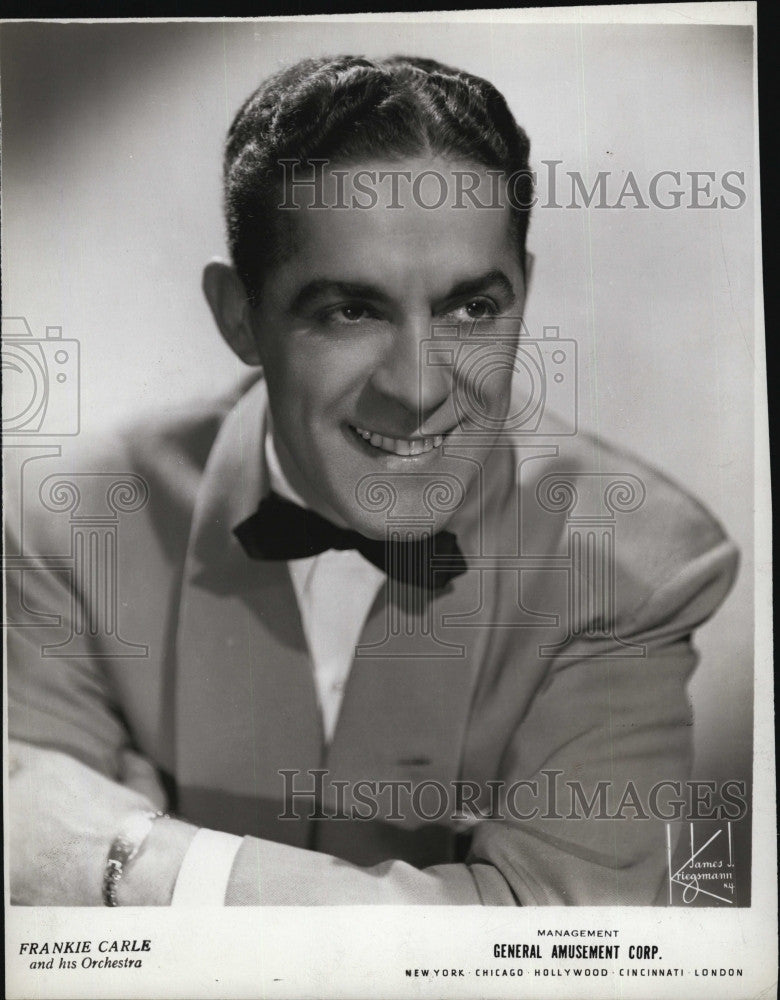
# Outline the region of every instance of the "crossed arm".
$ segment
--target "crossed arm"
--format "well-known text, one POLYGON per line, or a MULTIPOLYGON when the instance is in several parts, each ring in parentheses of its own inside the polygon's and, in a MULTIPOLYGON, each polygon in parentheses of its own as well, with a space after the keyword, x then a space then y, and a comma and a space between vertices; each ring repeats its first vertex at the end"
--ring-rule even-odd
MULTIPOLYGON (((123 782, 111 780, 66 753, 14 740, 9 742, 8 827, 11 898, 14 903, 32 905, 102 905, 101 889, 106 856, 124 818, 137 811, 164 809, 166 800, 153 767, 143 758, 129 751, 122 754, 123 782)), ((197 827, 175 819, 153 824, 147 847, 122 877, 120 900, 125 905, 166 905, 170 904, 178 870, 197 827)))
MULTIPOLYGON (((164 796, 150 764, 130 751, 123 756, 126 766, 123 783, 110 780, 66 753, 12 740, 9 746, 9 845, 11 896, 13 903, 32 905, 102 905, 101 889, 105 859, 124 818, 136 811, 164 808, 164 796)), ((368 869, 343 864, 330 857, 247 837, 237 859, 238 879, 231 879, 232 902, 248 905, 296 903, 405 902, 437 903, 482 902, 463 865, 464 873, 457 898, 432 869, 428 875, 398 861, 368 869), (307 873, 305 886, 289 876, 302 860, 307 873), (396 868, 389 883, 384 877, 391 866, 396 868), (341 866, 342 872, 334 876, 334 866, 341 866)), ((167 818, 153 824, 143 849, 122 878, 118 894, 122 905, 170 905, 178 873, 197 828, 182 820, 167 818)))
MULTIPOLYGON (((225 903, 244 905, 300 905, 366 903, 529 905, 645 904, 653 902, 663 875, 664 845, 659 824, 638 820, 517 821, 488 819, 475 825, 469 855, 464 864, 444 864, 421 870, 396 859, 365 869, 327 855, 251 837, 245 838, 232 865, 225 903)), ((127 814, 166 806, 154 766, 123 747, 131 742, 104 700, 95 664, 38 663, 30 635, 9 656, 9 679, 13 670, 12 771, 9 784, 9 847, 12 902, 40 905, 100 905, 103 872, 109 848, 127 814), (104 773, 87 766, 83 759, 94 760, 104 773), (63 739, 51 738, 58 727, 63 739)), ((631 780, 641 794, 660 779, 685 779, 690 763, 690 720, 685 685, 696 660, 689 635, 721 602, 734 574, 734 548, 724 542, 708 551, 648 599, 623 635, 647 646, 647 657, 633 661, 586 655, 560 662, 536 697, 504 755, 501 778, 508 782, 554 769, 592 789, 606 776, 617 790, 631 780)), ((155 821, 143 849, 122 880, 119 898, 124 905, 169 905, 178 873, 197 828, 180 818, 155 821)))
MULTIPOLYGON (((467 863, 438 865, 421 871, 396 859, 365 869, 322 854, 247 836, 235 857, 225 902, 242 905, 295 905, 381 903, 524 905, 653 902, 663 874, 664 844, 658 823, 587 820, 521 822, 490 819, 476 825, 467 863)), ((507 755, 505 779, 539 774, 542 768, 576 776, 587 789, 609 776, 617 792, 630 779, 641 793, 660 778, 686 778, 690 752, 685 681, 696 659, 687 641, 677 641, 636 664, 600 659, 581 661, 564 669, 536 700, 507 755), (564 741, 558 723, 564 706, 576 706, 579 723, 569 723, 564 741)), ((10 825, 11 894, 13 902, 40 905, 100 905, 103 870, 110 845, 131 812, 166 807, 153 765, 130 751, 121 751, 116 779, 110 779, 66 753, 20 741, 11 744, 10 825)), ((197 828, 177 818, 156 821, 138 858, 130 865, 120 885, 119 900, 124 905, 170 905, 178 873, 197 828)))

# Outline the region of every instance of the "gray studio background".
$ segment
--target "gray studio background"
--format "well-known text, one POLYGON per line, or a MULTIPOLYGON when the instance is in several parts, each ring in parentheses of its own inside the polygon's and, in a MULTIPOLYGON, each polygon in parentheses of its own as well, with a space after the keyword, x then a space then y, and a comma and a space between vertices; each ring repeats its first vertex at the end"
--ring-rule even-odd
POLYGON ((83 431, 106 430, 140 413, 159 411, 231 385, 243 369, 220 341, 199 290, 200 271, 208 257, 225 252, 220 205, 220 160, 223 135, 237 107, 259 80, 277 67, 308 55, 355 52, 378 56, 399 52, 430 56, 486 76, 500 88, 531 138, 533 161, 557 159, 592 180, 600 169, 647 179, 660 170, 745 171, 748 202, 740 210, 536 210, 528 242, 536 261, 526 319, 533 336, 551 324, 580 343, 581 423, 644 455, 695 492, 722 521, 743 552, 740 580, 716 619, 698 634, 703 659, 692 686, 696 715, 697 773, 707 779, 749 775, 752 692, 753 343, 752 42, 749 29, 724 28, 407 23, 302 23, 2 25, 3 313, 25 316, 37 337, 51 324, 80 341, 83 431))

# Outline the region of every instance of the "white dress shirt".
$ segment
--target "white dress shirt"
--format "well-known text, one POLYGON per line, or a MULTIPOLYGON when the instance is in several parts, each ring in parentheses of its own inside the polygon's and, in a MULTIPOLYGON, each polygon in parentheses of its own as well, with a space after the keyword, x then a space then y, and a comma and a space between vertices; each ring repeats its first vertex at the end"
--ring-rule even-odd
MULTIPOLYGON (((324 743, 329 744, 333 738, 355 649, 369 613, 386 575, 354 550, 328 550, 316 556, 289 561, 288 566, 312 663, 313 675, 321 716, 324 743)), ((243 839, 237 836, 209 830, 200 830, 192 840, 178 875, 171 905, 194 906, 223 905, 233 861, 243 839)), ((283 472, 270 433, 265 440, 265 455, 272 491, 304 508, 305 503, 291 487, 283 472)))

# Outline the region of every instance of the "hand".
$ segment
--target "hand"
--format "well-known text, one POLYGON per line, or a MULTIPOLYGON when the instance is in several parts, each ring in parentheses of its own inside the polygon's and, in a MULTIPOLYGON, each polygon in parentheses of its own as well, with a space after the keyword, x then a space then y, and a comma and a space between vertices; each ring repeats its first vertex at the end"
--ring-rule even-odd
POLYGON ((125 747, 120 753, 118 782, 128 788, 132 789, 148 798, 153 804, 154 810, 167 811, 168 807, 167 797, 159 778, 157 770, 149 760, 141 755, 125 747))
MULTIPOLYGON (((31 905, 102 905, 102 878, 109 848, 129 813, 159 809, 161 792, 152 767, 136 755, 125 757, 125 778, 136 786, 145 788, 146 794, 108 779, 67 754, 14 741, 9 745, 10 779, 8 784, 9 848, 11 901, 31 905)), ((120 884, 119 902, 168 904, 183 855, 195 828, 173 820, 157 820, 153 826, 166 826, 165 831, 153 829, 138 860, 139 872, 134 861, 120 884)))

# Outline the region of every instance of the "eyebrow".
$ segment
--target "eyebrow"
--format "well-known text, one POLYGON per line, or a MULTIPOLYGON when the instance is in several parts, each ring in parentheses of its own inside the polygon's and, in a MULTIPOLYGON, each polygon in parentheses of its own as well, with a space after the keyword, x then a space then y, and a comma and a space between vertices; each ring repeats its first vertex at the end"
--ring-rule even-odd
MULTIPOLYGON (((322 278, 318 278, 310 281, 297 292, 290 306, 292 313, 303 313, 320 299, 329 295, 338 296, 347 299, 367 300, 385 303, 391 302, 391 297, 379 287, 368 283, 352 282, 322 278)), ((492 269, 481 275, 456 282, 441 300, 443 302, 478 294, 497 287, 507 300, 506 307, 511 306, 517 299, 512 283, 504 272, 499 269, 492 269)))
POLYGON ((318 300, 328 295, 335 295, 348 299, 380 301, 386 303, 390 302, 390 297, 378 287, 370 284, 347 282, 322 278, 318 278, 307 283, 295 296, 289 309, 294 313, 303 312, 318 300))
POLYGON ((481 293, 493 288, 498 288, 508 301, 504 304, 507 309, 517 300, 513 285, 505 273, 499 269, 492 269, 482 275, 457 282, 444 297, 442 301, 447 301, 481 293))

